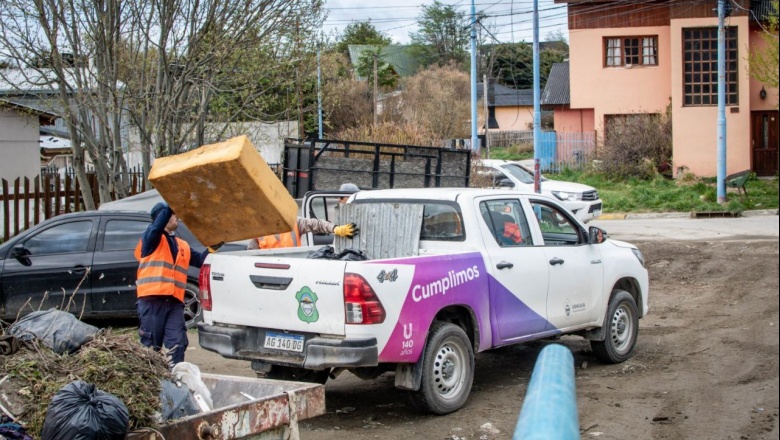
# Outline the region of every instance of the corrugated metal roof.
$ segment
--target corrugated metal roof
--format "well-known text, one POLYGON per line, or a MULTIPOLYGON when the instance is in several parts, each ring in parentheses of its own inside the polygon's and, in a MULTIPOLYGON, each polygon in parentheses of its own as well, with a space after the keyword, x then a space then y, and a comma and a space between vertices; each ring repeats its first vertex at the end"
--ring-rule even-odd
POLYGON ((555 63, 552 67, 546 84, 541 96, 540 105, 566 105, 570 104, 570 91, 569 62, 563 63, 555 63))
POLYGON ((41 108, 16 100, 12 100, 0 99, 0 107, 6 107, 29 111, 38 116, 43 116, 49 118, 54 118, 59 117, 59 115, 41 108))
POLYGON ((371 260, 414 256, 418 254, 420 233, 423 217, 423 205, 388 203, 362 204, 348 203, 340 207, 337 214, 336 222, 341 225, 350 222, 356 223, 360 229, 360 233, 353 238, 339 237, 334 237, 334 249, 337 254, 348 248, 359 249, 371 260))
MULTIPOLYGON (((533 89, 515 89, 507 87, 497 83, 489 83, 488 98, 488 105, 496 107, 506 107, 529 106, 533 106, 533 89)), ((478 99, 482 99, 484 95, 482 83, 477 83, 477 89, 478 99)))
MULTIPOLYGON (((411 46, 407 45, 388 45, 384 46, 370 45, 348 45, 350 60, 353 66, 357 66, 361 57, 365 51, 374 51, 379 47, 379 57, 382 61, 391 64, 400 77, 406 77, 414 75, 417 71, 420 65, 416 58, 410 54, 408 50, 411 46)), ((359 80, 367 79, 359 75, 356 70, 355 76, 359 80)))

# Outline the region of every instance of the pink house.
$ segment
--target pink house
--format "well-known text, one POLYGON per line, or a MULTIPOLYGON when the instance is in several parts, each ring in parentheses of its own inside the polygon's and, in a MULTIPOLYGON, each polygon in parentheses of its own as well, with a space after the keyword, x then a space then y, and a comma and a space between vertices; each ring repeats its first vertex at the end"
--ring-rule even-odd
MULTIPOLYGON (((717 163, 717 26, 716 2, 687 2, 668 0, 632 2, 613 0, 554 0, 568 5, 568 23, 570 44, 569 75, 569 102, 554 102, 556 131, 595 131, 601 135, 608 130, 610 119, 617 116, 639 113, 663 113, 671 105, 673 128, 673 156, 675 173, 686 170, 700 176, 715 176, 717 163)), ((761 175, 775 175, 778 171, 778 89, 770 88, 749 76, 748 53, 763 44, 760 35, 762 29, 757 19, 765 16, 771 9, 769 1, 729 0, 734 6, 727 20, 727 104, 726 111, 727 133, 727 174, 750 169, 761 175)))

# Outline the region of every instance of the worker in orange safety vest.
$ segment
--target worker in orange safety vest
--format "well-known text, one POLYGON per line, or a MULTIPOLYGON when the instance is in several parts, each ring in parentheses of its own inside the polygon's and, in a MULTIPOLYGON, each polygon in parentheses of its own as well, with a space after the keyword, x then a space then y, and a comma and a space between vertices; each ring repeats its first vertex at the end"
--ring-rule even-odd
POLYGON ((250 241, 247 247, 248 250, 261 249, 269 249, 301 246, 301 235, 310 232, 317 234, 331 234, 344 237, 351 238, 359 233, 359 229, 355 223, 350 223, 339 226, 327 221, 319 219, 309 219, 298 217, 295 225, 292 231, 285 233, 276 234, 255 238, 250 241))
POLYGON ((151 209, 152 222, 147 228, 135 249, 135 256, 139 263, 137 274, 137 303, 140 341, 144 346, 151 347, 158 351, 164 346, 170 351, 171 364, 175 364, 183 361, 188 342, 184 317, 184 294, 187 283, 188 266, 201 267, 208 253, 214 251, 218 246, 208 247, 201 252, 193 251, 187 242, 174 235, 178 225, 178 218, 166 203, 160 202, 151 209))

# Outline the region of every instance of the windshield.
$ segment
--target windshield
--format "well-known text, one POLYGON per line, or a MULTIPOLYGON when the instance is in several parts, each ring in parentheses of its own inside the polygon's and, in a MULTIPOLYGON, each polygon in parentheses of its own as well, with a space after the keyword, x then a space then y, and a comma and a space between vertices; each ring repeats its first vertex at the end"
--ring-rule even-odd
MULTIPOLYGON (((530 170, 518 164, 507 164, 500 167, 505 171, 520 181, 525 184, 533 184, 534 180, 533 171, 530 170)), ((541 178, 542 182, 548 180, 542 176, 541 178)))

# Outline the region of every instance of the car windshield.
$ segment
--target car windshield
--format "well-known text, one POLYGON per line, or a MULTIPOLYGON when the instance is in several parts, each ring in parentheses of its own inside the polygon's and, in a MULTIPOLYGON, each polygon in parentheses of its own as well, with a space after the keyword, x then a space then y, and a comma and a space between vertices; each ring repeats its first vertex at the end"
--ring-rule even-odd
MULTIPOLYGON (((533 184, 534 180, 533 171, 529 170, 526 168, 518 164, 507 164, 500 167, 504 170, 520 181, 525 184, 533 184)), ((540 180, 544 181, 548 180, 542 176, 540 180)))

